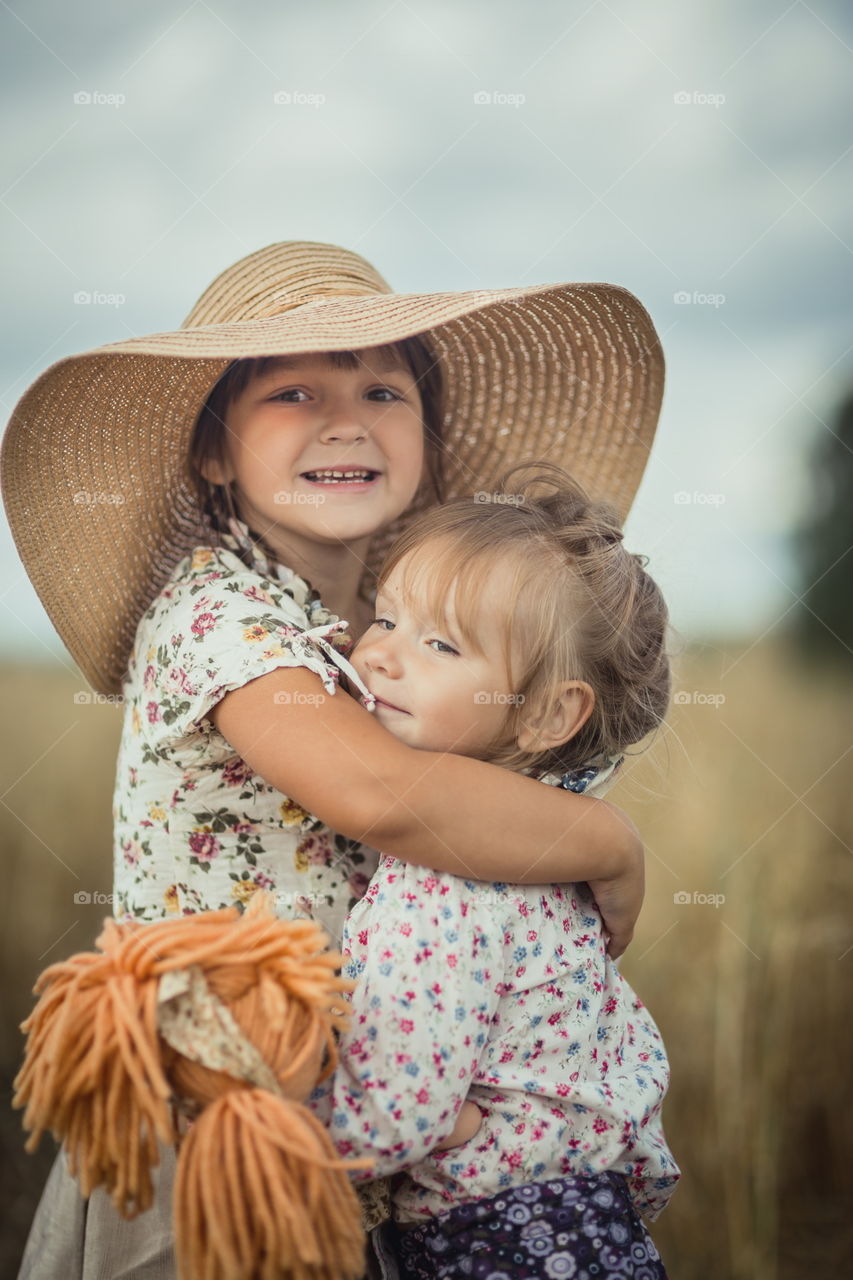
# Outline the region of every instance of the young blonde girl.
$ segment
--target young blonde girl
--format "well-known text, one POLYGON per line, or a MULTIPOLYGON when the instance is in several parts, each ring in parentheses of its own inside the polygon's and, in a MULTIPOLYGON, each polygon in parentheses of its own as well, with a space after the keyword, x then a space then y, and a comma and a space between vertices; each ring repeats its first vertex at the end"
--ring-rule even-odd
MULTIPOLYGON (((660 1112, 670 1073, 657 1025, 607 954, 601 916, 586 885, 492 883, 407 864, 387 854, 343 928, 344 974, 357 981, 350 999, 352 1023, 339 1044, 339 1068, 312 1100, 342 1156, 375 1159, 373 1175, 405 1173, 392 1196, 396 1224, 377 1234, 390 1273, 397 1253, 403 1276, 421 1280, 449 1277, 666 1276, 640 1215, 658 1218, 680 1176, 664 1137, 660 1112)), ((462 752, 569 790, 600 794, 610 785, 627 749, 661 725, 670 697, 666 606, 641 557, 626 552, 617 516, 558 468, 543 463, 512 468, 488 503, 460 499, 419 517, 398 540, 379 576, 375 622, 350 655, 384 725, 413 747, 462 752)))
MULTIPOLYGON (((382 849, 403 860, 483 878, 592 880, 617 955, 629 942, 642 894, 642 852, 634 826, 611 805, 543 789, 476 759, 408 748, 352 698, 333 696, 347 649, 367 624, 374 576, 390 538, 420 509, 489 484, 497 450, 536 440, 558 457, 584 450, 590 476, 626 508, 641 476, 661 401, 662 359, 652 324, 638 302, 616 286, 558 285, 466 294, 396 296, 368 262, 335 246, 287 242, 254 253, 216 277, 178 331, 120 342, 61 361, 43 374, 17 404, 3 443, 3 498, 23 563, 71 654, 98 692, 124 698, 124 717, 115 790, 115 889, 125 919, 147 921, 244 902, 260 887, 274 892, 281 915, 312 915, 338 940, 344 913, 362 894, 382 849), (333 474, 354 466, 365 474, 356 482, 333 474)), ((137 1223, 122 1224, 98 1193, 85 1205, 58 1159, 34 1224, 22 1275, 66 1275, 73 1256, 84 1278, 104 1270, 159 1274, 170 1265, 169 1160, 163 1153, 163 1196, 137 1223)))

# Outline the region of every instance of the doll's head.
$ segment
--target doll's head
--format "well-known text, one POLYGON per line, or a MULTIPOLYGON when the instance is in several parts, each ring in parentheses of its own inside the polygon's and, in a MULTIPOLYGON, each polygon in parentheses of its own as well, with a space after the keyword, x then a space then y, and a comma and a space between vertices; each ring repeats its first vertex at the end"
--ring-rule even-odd
POLYGON ((346 994, 355 984, 337 975, 342 956, 326 949, 327 937, 313 921, 276 919, 269 895, 258 892, 242 915, 235 907, 151 924, 106 922, 95 953, 81 953, 42 972, 35 989, 41 998, 21 1029, 29 1033, 24 1064, 15 1082, 14 1107, 25 1107, 24 1127, 32 1131, 26 1149, 33 1151, 47 1128, 63 1143, 84 1195, 102 1185, 121 1215, 132 1218, 152 1204, 151 1168, 159 1161, 158 1142, 178 1145, 174 1200, 176 1254, 180 1279, 237 1280, 258 1276, 306 1280, 362 1275, 364 1243, 359 1204, 347 1173, 372 1162, 339 1160, 326 1130, 303 1103, 336 1064, 335 1031, 347 1029, 346 994), (192 1118, 184 1137, 176 1112, 192 1118))
POLYGON ((236 360, 213 387, 199 415, 190 441, 189 470, 201 506, 214 528, 226 533, 229 516, 245 520, 257 542, 275 552, 273 526, 307 541, 352 541, 374 535, 408 508, 417 493, 426 493, 430 502, 442 501, 441 444, 441 369, 422 340, 415 336, 389 345, 360 350, 236 360), (345 468, 363 468, 359 481, 336 479, 328 472, 345 468))
POLYGON ((666 645, 668 614, 661 592, 644 568, 646 559, 624 549, 618 517, 608 505, 591 500, 579 484, 559 468, 542 462, 519 464, 504 474, 498 492, 449 503, 421 515, 395 542, 378 578, 375 621, 351 654, 352 663, 377 701, 376 718, 412 747, 465 754, 536 775, 575 769, 602 755, 611 756, 640 741, 664 720, 672 681, 666 645))

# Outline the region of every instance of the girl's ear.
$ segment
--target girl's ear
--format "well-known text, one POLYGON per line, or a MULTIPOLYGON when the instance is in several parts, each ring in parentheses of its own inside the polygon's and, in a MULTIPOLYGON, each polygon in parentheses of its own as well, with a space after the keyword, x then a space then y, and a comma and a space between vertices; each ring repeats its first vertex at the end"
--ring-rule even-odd
POLYGON ((592 713, 595 701, 594 691, 588 683, 579 681, 569 681, 560 685, 541 703, 539 712, 526 717, 523 721, 517 737, 517 744, 520 750, 533 752, 556 748, 570 740, 580 729, 592 713))
POLYGON ((231 480, 230 465, 224 464, 217 458, 211 457, 204 460, 199 468, 204 479, 213 485, 224 485, 231 480))

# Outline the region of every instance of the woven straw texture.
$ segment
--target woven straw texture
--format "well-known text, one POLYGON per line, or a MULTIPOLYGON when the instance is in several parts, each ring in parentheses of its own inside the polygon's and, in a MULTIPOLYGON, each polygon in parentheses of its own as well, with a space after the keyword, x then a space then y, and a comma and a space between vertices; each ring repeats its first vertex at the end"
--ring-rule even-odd
MULTIPOLYGON (((362 349, 420 334, 442 367, 445 389, 443 420, 448 498, 492 489, 499 471, 514 461, 543 458, 567 468, 596 496, 610 499, 624 519, 640 481, 654 436, 663 392, 664 360, 652 321, 635 296, 616 285, 588 283, 419 295, 397 295, 360 256, 335 246, 287 242, 267 247, 235 264, 212 282, 179 330, 116 342, 60 361, 45 371, 21 397, 9 421, 1 456, 3 501, 23 564, 57 631, 92 686, 103 694, 119 694, 139 619, 185 553, 212 541, 187 474, 187 451, 194 423, 212 386, 236 357, 362 349)), ((419 508, 417 501, 401 520, 375 536, 368 571, 377 570, 391 541, 419 508)))

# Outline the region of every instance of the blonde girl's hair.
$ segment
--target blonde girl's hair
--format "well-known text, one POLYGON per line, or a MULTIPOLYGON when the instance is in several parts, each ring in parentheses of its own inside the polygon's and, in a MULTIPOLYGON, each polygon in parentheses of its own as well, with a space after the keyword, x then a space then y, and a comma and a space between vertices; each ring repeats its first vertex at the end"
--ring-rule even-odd
MULTIPOLYGON (((228 532, 228 518, 242 518, 235 484, 215 485, 202 474, 205 464, 212 461, 223 465, 227 457, 227 410, 253 379, 275 365, 276 356, 238 359, 229 366, 211 390, 197 418, 190 440, 188 459, 189 478, 200 508, 214 532, 228 532)), ((443 465, 443 384, 440 364, 422 339, 415 336, 374 349, 380 358, 401 360, 415 380, 421 397, 425 447, 425 473, 421 488, 431 504, 444 502, 445 488, 443 465)), ((326 352, 334 367, 347 370, 357 369, 365 352, 358 350, 326 352)), ((270 554, 261 532, 250 529, 251 538, 270 554)))
MULTIPOLYGON (((577 769, 598 758, 622 753, 662 725, 671 696, 671 664, 667 650, 668 612, 661 590, 646 571, 647 558, 626 550, 618 515, 608 503, 594 500, 565 470, 545 461, 526 461, 502 473, 495 491, 453 501, 420 516, 395 540, 378 578, 379 589, 400 559, 432 542, 436 550, 424 585, 432 618, 443 618, 449 593, 453 590, 457 625, 468 643, 481 653, 478 635, 489 622, 482 615, 482 594, 492 568, 501 562, 510 570, 509 590, 495 624, 502 630, 508 683, 514 695, 500 732, 482 758, 534 776, 577 769), (532 753, 518 749, 519 728, 546 707, 561 681, 586 681, 596 694, 592 715, 571 739, 556 748, 532 753)), ((406 567, 403 588, 419 561, 415 556, 406 567)))
POLYGON ((342 956, 326 949, 327 937, 312 920, 277 920, 270 896, 258 890, 244 913, 235 907, 150 924, 106 922, 93 953, 80 953, 43 971, 34 990, 41 998, 22 1028, 28 1035, 24 1064, 15 1081, 14 1107, 25 1107, 26 1150, 34 1151, 46 1129, 63 1142, 84 1197, 102 1185, 121 1216, 134 1217, 153 1202, 151 1168, 159 1162, 158 1142, 178 1145, 174 1201, 176 1259, 181 1280, 230 1280, 237 1276, 300 1280, 355 1280, 363 1273, 365 1240, 359 1202, 347 1173, 369 1167, 372 1161, 340 1161, 326 1129, 304 1104, 315 1084, 333 1071, 337 1060, 335 1033, 349 1026, 347 994, 356 984, 336 975, 342 956), (177 970, 198 973, 270 1071, 278 1092, 208 1067, 176 1050, 158 1031, 159 981, 177 970), (174 1108, 195 1116, 182 1136, 174 1108))

